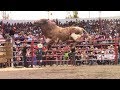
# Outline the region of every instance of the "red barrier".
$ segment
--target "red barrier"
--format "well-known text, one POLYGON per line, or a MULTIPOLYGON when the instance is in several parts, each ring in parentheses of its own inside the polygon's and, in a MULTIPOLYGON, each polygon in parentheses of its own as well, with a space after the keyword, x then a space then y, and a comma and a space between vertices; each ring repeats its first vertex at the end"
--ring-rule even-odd
POLYGON ((115 41, 115 64, 118 64, 118 47, 117 49, 118 42, 118 38, 116 38, 115 41))
MULTIPOLYGON (((105 40, 109 40, 109 39, 102 39, 102 40, 93 40, 93 44, 85 44, 85 45, 76 45, 77 47, 81 47, 81 46, 90 46, 93 45, 93 46, 100 46, 101 49, 98 50, 98 51, 101 51, 101 50, 107 50, 102 47, 112 45, 114 46, 114 51, 115 51, 115 59, 114 60, 115 60, 115 64, 118 64, 118 58, 117 57, 118 57, 118 48, 117 47, 118 46, 118 38, 112 39, 113 40, 113 43, 100 43, 100 44, 95 43, 96 41, 105 41, 105 40)), ((62 53, 62 55, 57 55, 57 54, 56 55, 44 55, 46 57, 54 56, 56 58, 56 60, 47 60, 47 59, 46 60, 43 60, 43 62, 48 62, 48 61, 53 62, 54 61, 54 62, 64 62, 64 60, 61 59, 57 59, 58 57, 63 57, 63 53, 62 53)), ((33 39, 30 46, 31 49, 32 64, 31 64, 33 68, 33 62, 34 62, 33 57, 34 57, 34 42, 39 42, 39 41, 34 41, 33 39)), ((63 46, 64 47, 65 45, 52 45, 53 47, 56 46, 57 48, 58 46, 63 46)), ((54 51, 61 51, 61 52, 64 52, 64 50, 54 50, 54 51)), ((88 49, 80 49, 80 51, 84 51, 88 49)), ((48 50, 48 51, 53 51, 53 50, 48 50)), ((101 61, 103 60, 101 56, 101 61)), ((77 55, 77 56, 81 56, 81 55, 77 55)), ((88 59, 88 62, 90 59, 88 59)), ((25 41, 23 41, 24 43, 25 41)), ((90 55, 88 54, 90 56, 90 55)), ((111 39, 110 40, 111 40, 111 39)), ((27 41, 26 41, 27 42, 27 41)), ((69 46, 69 45, 68 45, 69 46)), ((93 50, 94 51, 94 50, 93 50)), ((94 60, 95 61, 95 60, 94 60)), ((69 62, 69 61, 68 62, 69 62)))

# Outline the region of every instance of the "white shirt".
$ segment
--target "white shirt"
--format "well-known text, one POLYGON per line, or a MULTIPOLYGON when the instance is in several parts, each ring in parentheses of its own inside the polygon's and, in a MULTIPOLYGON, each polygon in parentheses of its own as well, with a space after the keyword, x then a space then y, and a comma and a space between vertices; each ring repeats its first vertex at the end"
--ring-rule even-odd
POLYGON ((0 33, 0 39, 4 38, 3 37, 0 33))
POLYGON ((28 36, 27 35, 28 41, 32 41, 32 37, 28 36))
POLYGON ((14 34, 15 39, 16 38, 19 37, 18 34, 14 34))
POLYGON ((105 53, 104 58, 110 60, 115 59, 115 55, 113 54, 106 54, 105 53))
POLYGON ((2 35, 0 33, 0 42, 2 42, 6 41, 2 35))

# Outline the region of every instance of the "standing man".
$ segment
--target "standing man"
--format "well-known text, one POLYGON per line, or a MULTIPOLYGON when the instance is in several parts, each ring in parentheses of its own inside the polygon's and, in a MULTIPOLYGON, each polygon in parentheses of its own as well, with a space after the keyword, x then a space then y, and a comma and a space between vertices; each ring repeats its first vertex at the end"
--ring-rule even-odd
POLYGON ((26 58, 27 48, 27 44, 25 42, 23 45, 22 54, 24 63, 24 67, 28 67, 27 56, 26 58))
POLYGON ((75 50, 76 52, 75 44, 73 44, 71 45, 71 49, 72 61, 73 65, 75 65, 75 50))
POLYGON ((42 66, 42 54, 43 50, 42 52, 43 44, 41 42, 37 44, 38 50, 38 60, 40 60, 39 63, 40 66, 42 66))

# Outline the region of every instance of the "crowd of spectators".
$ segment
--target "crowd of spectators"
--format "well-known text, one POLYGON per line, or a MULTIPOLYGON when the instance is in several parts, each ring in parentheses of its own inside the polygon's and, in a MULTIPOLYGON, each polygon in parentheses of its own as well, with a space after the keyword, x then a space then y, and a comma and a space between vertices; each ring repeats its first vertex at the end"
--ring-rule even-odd
MULTIPOLYGON (((0 22, 0 39, 10 40, 12 38, 14 41, 14 51, 17 52, 13 54, 17 57, 13 58, 18 61, 21 61, 22 59, 22 49, 25 43, 26 42, 27 42, 27 46, 30 47, 31 42, 34 38, 35 41, 39 41, 40 42, 35 42, 37 43, 33 46, 37 47, 37 48, 34 48, 34 56, 36 56, 35 60, 36 58, 37 60, 37 53, 38 53, 36 49, 38 49, 38 48, 37 45, 39 43, 45 44, 45 38, 41 31, 40 27, 35 26, 34 23, 29 22, 25 23, 17 23, 11 24, 7 22, 8 23, 4 23, 0 22)), ((106 39, 112 39, 116 37, 120 37, 120 19, 110 19, 112 20, 105 19, 101 19, 99 20, 90 20, 84 21, 86 20, 80 21, 79 20, 73 21, 69 21, 71 22, 66 21, 66 23, 62 24, 60 21, 56 20, 54 20, 58 26, 64 27, 71 26, 78 26, 82 27, 91 35, 93 35, 95 40, 106 39)), ((65 57, 71 56, 67 53, 70 52, 70 48, 68 45, 67 50, 64 46, 52 47, 51 51, 46 49, 46 48, 42 51, 43 53, 44 54, 42 59, 47 59, 46 58, 46 57, 44 58, 44 55, 49 55, 48 59, 55 60, 56 58, 60 60, 61 59, 70 59, 65 57), (61 58, 59 55, 63 55, 61 58), (57 53, 57 56, 54 55, 56 55, 57 53)), ((85 47, 81 46, 83 47, 77 47, 76 50, 77 54, 82 55, 77 59, 84 58, 85 58, 84 53, 89 53, 87 52, 89 51, 91 47, 92 46, 85 47), (81 50, 85 48, 89 50, 87 51, 83 51, 81 50)), ((27 48, 27 54, 26 54, 28 58, 26 59, 30 60, 29 57, 31 56, 30 52, 31 54, 30 48, 27 48)), ((90 51, 90 55, 91 54, 95 54, 93 55, 95 56, 97 52, 96 53, 95 50, 96 50, 100 48, 96 46, 97 47, 93 47, 94 49, 94 51, 92 51, 90 51)), ((103 51, 104 52, 109 53, 110 51, 108 52, 104 50, 103 51)), ((107 49, 111 46, 107 46, 106 49, 107 49)), ((111 53, 114 54, 114 51, 111 53)), ((95 58, 97 58, 96 57, 92 57, 95 58)), ((37 64, 36 62, 35 66, 37 64)), ((109 41, 104 41, 107 42, 109 41)), ((102 54, 102 50, 101 52, 102 54)), ((112 55, 111 57, 113 57, 112 55)), ((48 63, 50 63, 49 61, 48 63)))
POLYGON ((104 35, 105 38, 111 38, 112 36, 112 38, 116 36, 119 36, 120 30, 119 32, 120 26, 120 19, 110 19, 112 20, 106 19, 101 19, 97 20, 90 20, 84 21, 86 20, 78 21, 80 20, 73 21, 68 22, 67 20, 65 24, 63 24, 60 22, 56 20, 57 24, 58 25, 63 27, 70 26, 75 25, 73 26, 78 26, 82 27, 88 32, 91 34, 97 36, 95 37, 99 37, 96 35, 104 35))

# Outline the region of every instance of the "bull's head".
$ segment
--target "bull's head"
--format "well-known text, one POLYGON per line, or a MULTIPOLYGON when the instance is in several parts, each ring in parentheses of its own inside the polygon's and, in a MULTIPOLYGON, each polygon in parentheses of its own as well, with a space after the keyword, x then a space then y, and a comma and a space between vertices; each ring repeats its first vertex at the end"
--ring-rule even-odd
POLYGON ((39 26, 43 25, 48 24, 48 19, 42 19, 38 21, 37 20, 34 24, 38 26, 39 26))

